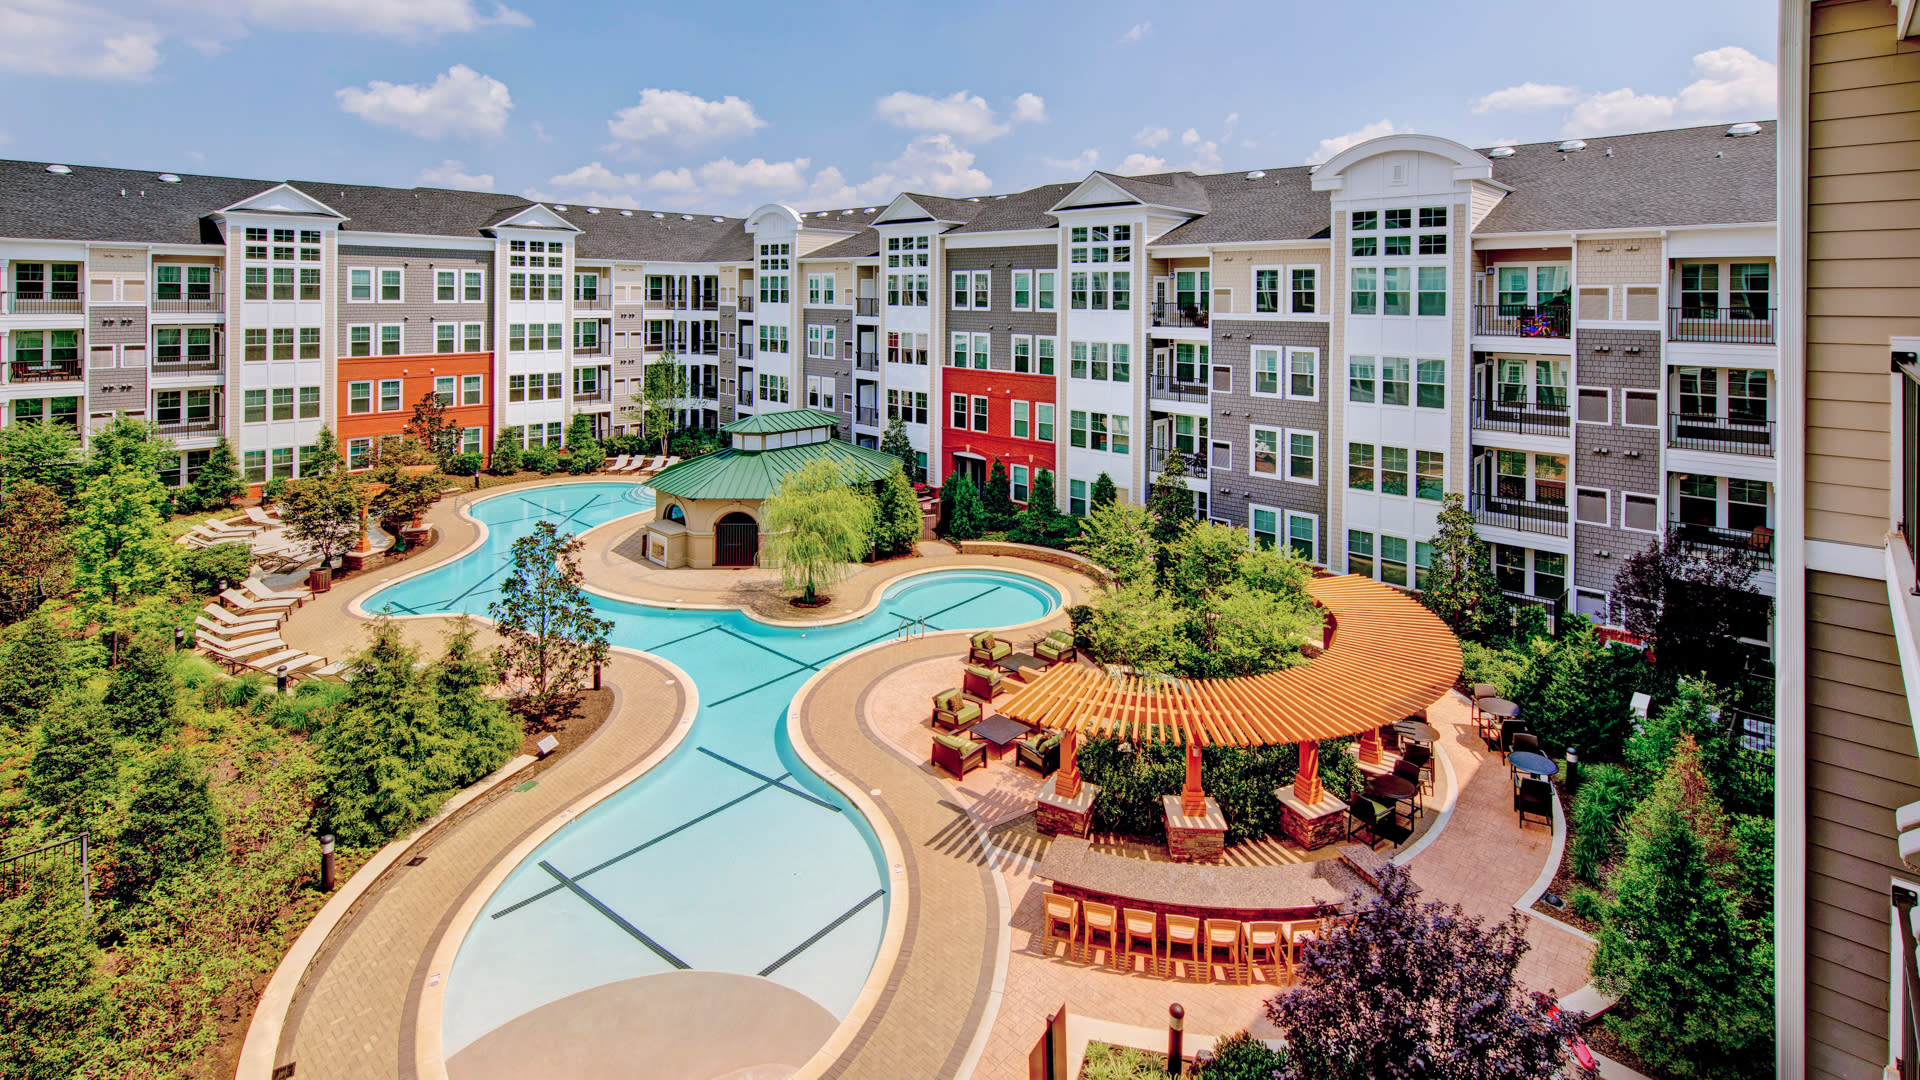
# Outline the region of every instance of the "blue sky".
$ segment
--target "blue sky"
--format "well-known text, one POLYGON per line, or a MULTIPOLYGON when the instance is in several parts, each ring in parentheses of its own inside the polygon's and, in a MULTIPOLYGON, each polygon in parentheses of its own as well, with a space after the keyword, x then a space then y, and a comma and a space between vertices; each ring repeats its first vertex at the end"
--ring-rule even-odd
POLYGON ((1398 130, 1442 134, 1479 146, 1774 116, 1775 5, 1757 0, 1619 0, 1610 4, 1192 3, 1052 4, 1030 0, 957 4, 632 3, 444 0, 0 0, 0 157, 259 177, 478 187, 565 202, 735 212, 778 198, 806 207, 872 204, 901 189, 970 195, 1080 177, 1092 167, 1129 172, 1286 166, 1323 158, 1354 140, 1398 130))

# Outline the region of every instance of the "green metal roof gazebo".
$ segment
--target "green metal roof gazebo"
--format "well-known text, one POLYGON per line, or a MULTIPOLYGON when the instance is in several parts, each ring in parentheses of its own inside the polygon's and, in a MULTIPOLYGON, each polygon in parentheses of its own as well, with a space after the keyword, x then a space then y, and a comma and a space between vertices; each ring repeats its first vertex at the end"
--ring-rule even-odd
POLYGON ((835 415, 810 408, 759 414, 734 421, 720 429, 733 437, 730 448, 677 463, 653 476, 645 485, 657 492, 688 500, 764 500, 772 496, 785 476, 819 459, 837 462, 852 482, 880 481, 902 464, 897 457, 830 437, 831 428, 839 422, 835 415))

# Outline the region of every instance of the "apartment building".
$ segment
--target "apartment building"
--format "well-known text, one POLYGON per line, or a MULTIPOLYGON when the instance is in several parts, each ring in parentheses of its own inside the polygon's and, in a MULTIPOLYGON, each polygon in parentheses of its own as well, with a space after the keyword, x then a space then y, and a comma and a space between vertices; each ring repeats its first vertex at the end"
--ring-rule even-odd
POLYGON ((1920 887, 1920 773, 1913 702, 1920 699, 1920 602, 1915 592, 1915 525, 1920 503, 1920 271, 1913 263, 1916 147, 1920 147, 1920 30, 1912 3, 1885 0, 1783 0, 1781 7, 1781 223, 1780 513, 1777 902, 1777 1003, 1782 1077, 1910 1078, 1920 1074, 1920 1042, 1915 1025, 1915 903, 1920 887))

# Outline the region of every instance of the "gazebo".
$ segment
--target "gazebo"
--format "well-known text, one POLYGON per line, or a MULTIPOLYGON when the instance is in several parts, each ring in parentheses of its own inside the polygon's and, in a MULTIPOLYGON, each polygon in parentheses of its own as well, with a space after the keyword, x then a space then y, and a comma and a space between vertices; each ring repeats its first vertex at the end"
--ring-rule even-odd
POLYGON ((730 445, 723 450, 683 461, 658 473, 644 483, 656 493, 655 518, 646 528, 645 553, 648 560, 665 568, 757 565, 762 503, 772 496, 785 476, 819 459, 836 461, 853 482, 881 481, 901 464, 900 458, 831 437, 837 419, 833 414, 809 408, 757 414, 725 425, 721 430, 730 436, 730 445))
POLYGON ((1181 797, 1168 800, 1170 844, 1180 826, 1210 831, 1205 822, 1219 813, 1202 789, 1198 753, 1204 745, 1299 745, 1299 770, 1292 788, 1277 791, 1288 836, 1310 848, 1325 843, 1346 805, 1327 796, 1319 778, 1318 745, 1321 740, 1357 735, 1361 765, 1378 767, 1382 755, 1378 729, 1421 712, 1457 683, 1463 662, 1457 638, 1435 614, 1401 590, 1354 575, 1314 578, 1306 589, 1326 617, 1322 651, 1301 666, 1253 676, 1216 679, 1151 679, 1072 664, 1054 667, 999 706, 1006 717, 1066 732, 1054 791, 1042 797, 1042 811, 1091 810, 1073 759, 1075 736, 1111 736, 1136 742, 1173 741, 1187 747, 1187 779, 1181 797))

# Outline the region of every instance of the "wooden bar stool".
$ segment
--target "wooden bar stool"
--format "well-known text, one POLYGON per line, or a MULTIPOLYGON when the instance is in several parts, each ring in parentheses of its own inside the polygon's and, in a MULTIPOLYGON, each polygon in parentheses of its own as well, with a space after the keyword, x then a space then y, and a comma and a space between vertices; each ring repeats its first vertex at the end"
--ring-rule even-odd
POLYGON ((1260 920, 1246 923, 1246 963, 1250 969, 1263 960, 1272 966, 1274 982, 1279 983, 1286 964, 1286 925, 1280 921, 1260 920))
POLYGON ((1230 977, 1238 983, 1241 972, 1243 926, 1238 920, 1209 918, 1205 923, 1206 935, 1205 939, 1206 953, 1204 960, 1206 979, 1210 981, 1215 954, 1224 949, 1227 954, 1227 967, 1230 977))
POLYGON ((1322 933, 1322 921, 1316 920, 1298 920, 1290 922, 1286 925, 1287 946, 1287 956, 1291 979, 1297 981, 1306 945, 1319 939, 1322 933))
POLYGON ((1197 917, 1168 914, 1164 916, 1166 927, 1166 957, 1168 978, 1174 977, 1175 948, 1184 947, 1188 952, 1189 961, 1198 967, 1203 963, 1201 952, 1200 921, 1197 917))
POLYGON ((1127 967, 1131 972, 1135 941, 1146 940, 1150 959, 1149 974, 1157 976, 1160 954, 1157 912, 1150 910, 1127 908, 1122 911, 1123 934, 1122 950, 1127 967))
POLYGON ((1045 896, 1045 925, 1042 949, 1048 957, 1052 956, 1052 943, 1057 938, 1065 941, 1067 948, 1067 957, 1071 960, 1079 926, 1079 903, 1076 899, 1049 892, 1045 896), (1056 933, 1063 928, 1065 933, 1056 933))
POLYGON ((1094 935, 1099 934, 1104 935, 1105 945, 1108 952, 1108 963, 1111 964, 1118 953, 1118 919, 1116 909, 1111 905, 1088 900, 1082 903, 1083 916, 1082 921, 1082 959, 1086 960, 1094 948, 1094 935))

